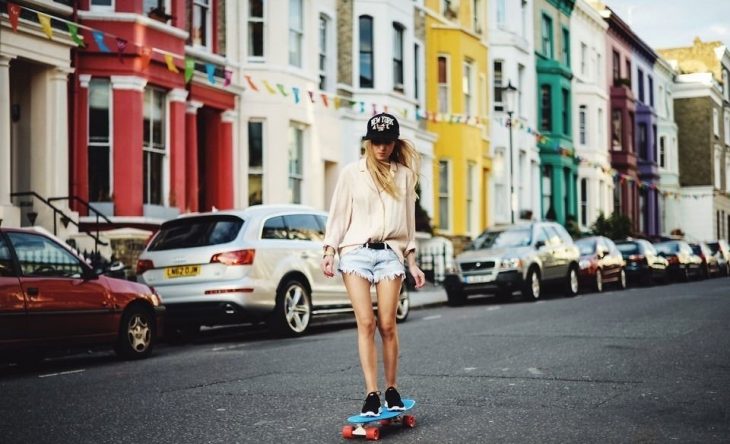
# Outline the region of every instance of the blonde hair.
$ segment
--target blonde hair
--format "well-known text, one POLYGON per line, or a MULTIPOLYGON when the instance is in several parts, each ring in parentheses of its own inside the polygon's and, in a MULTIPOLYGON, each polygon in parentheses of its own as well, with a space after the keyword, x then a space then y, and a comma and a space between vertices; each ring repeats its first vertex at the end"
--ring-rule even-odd
MULTIPOLYGON (((364 142, 366 163, 367 167, 379 189, 383 190, 395 198, 400 199, 400 193, 395 184, 388 165, 378 161, 373 154, 372 149, 372 144, 370 140, 365 140, 364 142)), ((411 175, 414 179, 410 185, 415 189, 418 181, 418 171, 420 171, 420 155, 414 146, 411 142, 403 139, 396 139, 393 151, 390 156, 389 160, 400 164, 407 168, 411 171, 411 175)))

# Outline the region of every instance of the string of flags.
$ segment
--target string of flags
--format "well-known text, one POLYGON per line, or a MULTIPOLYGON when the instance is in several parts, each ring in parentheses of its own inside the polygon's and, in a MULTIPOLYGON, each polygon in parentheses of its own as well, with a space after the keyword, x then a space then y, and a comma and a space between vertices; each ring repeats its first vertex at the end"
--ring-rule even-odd
MULTIPOLYGON (((49 40, 54 38, 54 30, 51 21, 56 21, 65 24, 71 40, 80 48, 91 49, 93 44, 101 53, 111 53, 110 45, 114 48, 118 55, 120 63, 124 63, 124 58, 130 43, 125 39, 115 35, 58 17, 50 15, 26 6, 22 6, 11 2, 7 2, 7 12, 12 31, 17 32, 22 9, 36 14, 42 30, 49 40)), ((181 73, 175 60, 181 60, 184 66, 183 70, 184 79, 186 83, 191 81, 197 65, 203 65, 206 73, 208 82, 214 86, 217 81, 215 76, 216 65, 208 62, 202 63, 190 57, 177 54, 157 48, 148 46, 133 44, 137 49, 143 71, 148 68, 154 53, 160 54, 163 58, 166 66, 169 71, 177 74, 181 73)), ((233 71, 224 68, 224 76, 223 87, 231 85, 233 71)))

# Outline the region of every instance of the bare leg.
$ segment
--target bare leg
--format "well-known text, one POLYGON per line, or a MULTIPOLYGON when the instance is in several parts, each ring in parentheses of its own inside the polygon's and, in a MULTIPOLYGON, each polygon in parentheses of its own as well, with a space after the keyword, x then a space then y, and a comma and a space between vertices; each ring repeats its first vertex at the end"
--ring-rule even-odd
POLYGON ((377 391, 377 359, 375 339, 375 333, 376 323, 370 293, 370 288, 371 284, 368 280, 356 275, 343 273, 343 278, 356 318, 358 334, 358 346, 360 361, 364 376, 366 387, 366 393, 377 391))
POLYGON ((398 363, 399 353, 399 343, 396 320, 396 314, 400 290, 403 280, 399 277, 395 279, 383 279, 376 285, 378 301, 378 326, 382 340, 383 346, 383 358, 386 388, 391 386, 395 387, 397 382, 398 363))

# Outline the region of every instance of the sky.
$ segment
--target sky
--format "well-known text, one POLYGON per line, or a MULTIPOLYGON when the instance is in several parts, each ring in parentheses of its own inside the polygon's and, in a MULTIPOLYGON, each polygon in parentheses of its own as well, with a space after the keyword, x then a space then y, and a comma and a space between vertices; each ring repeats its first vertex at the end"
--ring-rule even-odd
POLYGON ((627 23, 631 26, 635 33, 654 49, 687 46, 691 46, 695 37, 699 36, 702 41, 721 41, 730 48, 730 0, 602 0, 627 23))

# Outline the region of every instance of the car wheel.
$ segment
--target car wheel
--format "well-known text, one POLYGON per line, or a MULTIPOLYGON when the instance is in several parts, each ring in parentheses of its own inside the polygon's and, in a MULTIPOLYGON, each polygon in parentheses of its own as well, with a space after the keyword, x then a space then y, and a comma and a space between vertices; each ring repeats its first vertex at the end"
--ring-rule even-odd
POLYGON ((595 288, 596 292, 601 293, 603 290, 603 280, 602 273, 600 269, 597 269, 596 273, 595 288))
POLYGON ((579 288, 578 273, 575 265, 571 265, 568 272, 566 279, 565 288, 565 293, 567 297, 572 297, 578 294, 579 288))
POLYGON ((618 281, 618 288, 622 290, 626 289, 627 287, 627 278, 626 273, 624 268, 621 268, 618 281))
POLYGON ((689 267, 687 266, 680 271, 680 281, 684 282, 688 282, 690 277, 689 274, 689 267))
POLYGON ((120 325, 119 334, 115 350, 120 356, 126 359, 138 359, 145 358, 150 354, 154 344, 156 335, 156 330, 155 321, 151 310, 142 306, 136 305, 127 309, 123 315, 120 325))
POLYGON ((464 305, 466 301, 466 297, 462 290, 455 286, 447 285, 445 289, 447 296, 447 305, 454 307, 464 305))
POLYGON ((709 269, 708 265, 704 265, 702 269, 701 278, 704 279, 708 279, 710 276, 709 269))
POLYGON ((274 333, 285 336, 299 336, 305 333, 309 325, 312 311, 309 290, 303 283, 296 279, 291 279, 284 282, 278 289, 275 309, 269 321, 269 327, 274 333))
POLYGON ((410 300, 408 291, 405 288, 405 284, 401 288, 401 292, 399 296, 399 302, 396 311, 396 322, 402 322, 406 321, 410 311, 410 300))
POLYGON ((529 269, 524 286, 522 290, 522 294, 524 298, 529 301, 534 301, 538 300, 541 296, 541 287, 540 274, 537 268, 533 267, 529 269))

